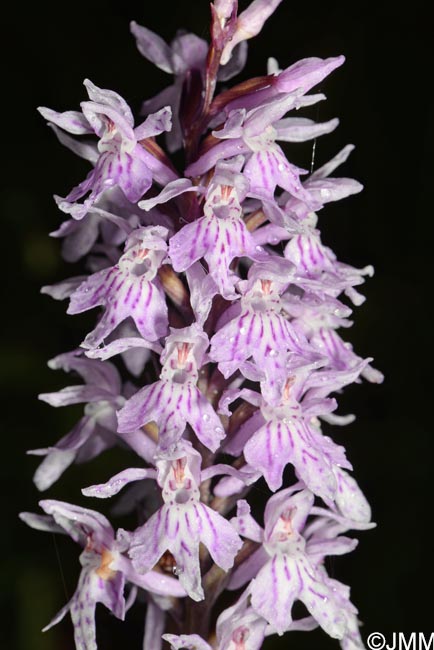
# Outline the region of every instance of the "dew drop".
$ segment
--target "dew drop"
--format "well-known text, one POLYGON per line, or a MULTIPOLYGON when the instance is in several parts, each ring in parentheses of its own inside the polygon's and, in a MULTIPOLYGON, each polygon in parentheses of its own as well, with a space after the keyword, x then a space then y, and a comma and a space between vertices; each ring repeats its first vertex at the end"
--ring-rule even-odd
POLYGON ((210 416, 206 413, 202 416, 203 421, 208 422, 210 420, 210 416))
POLYGON ((215 427, 215 431, 217 434, 221 434, 225 432, 224 431, 221 427, 215 427))
POLYGON ((268 356, 271 357, 276 357, 277 355, 277 351, 274 349, 270 349, 268 353, 268 356))
POLYGON ((282 163, 279 163, 278 166, 278 170, 280 171, 284 171, 285 167, 286 166, 282 163))
POLYGON ((173 575, 178 576, 183 573, 184 570, 182 566, 176 565, 172 568, 173 575))
POLYGON ((240 334, 242 334, 242 335, 246 333, 246 329, 242 326, 239 328, 240 334))

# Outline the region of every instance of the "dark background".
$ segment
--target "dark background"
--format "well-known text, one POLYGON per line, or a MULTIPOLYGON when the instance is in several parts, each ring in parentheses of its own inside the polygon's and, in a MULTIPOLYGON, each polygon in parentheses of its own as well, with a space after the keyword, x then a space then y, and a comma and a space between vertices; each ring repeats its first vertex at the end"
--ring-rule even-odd
MULTIPOLYGON (((390 4, 284 2, 258 38, 250 42, 250 63, 240 79, 264 73, 267 56, 275 56, 283 68, 302 57, 345 54, 348 62, 320 87, 329 99, 320 106, 319 120, 339 116, 342 123, 336 132, 317 141, 315 166, 319 166, 350 141, 358 146, 342 172, 365 183, 365 192, 321 211, 320 224, 325 240, 342 260, 359 267, 372 262, 377 274, 362 288, 368 301, 356 311, 354 327, 345 334, 361 356, 372 355, 387 379, 381 387, 365 384, 348 388, 341 400, 341 412, 357 412, 358 420, 334 437, 346 445, 360 483, 372 504, 377 529, 360 534, 361 544, 354 554, 333 561, 333 576, 349 584, 364 624, 363 635, 379 630, 391 639, 391 632, 432 632, 432 428, 430 376, 431 328, 430 322, 432 258, 429 234, 432 217, 428 191, 432 176, 432 61, 428 61, 430 37, 428 16, 413 2, 400 12, 390 4)), ((47 359, 80 343, 89 318, 65 316, 65 305, 39 295, 39 287, 76 273, 60 261, 58 242, 47 235, 63 220, 50 195, 64 194, 87 174, 87 165, 59 146, 34 108, 42 104, 58 110, 76 109, 85 96, 81 81, 87 76, 100 86, 117 90, 136 110, 142 100, 168 84, 170 78, 140 57, 127 28, 131 18, 171 39, 179 26, 208 37, 208 3, 204 0, 141 2, 76 2, 60 6, 39 5, 30 15, 23 4, 8 5, 2 36, 4 50, 2 142, 4 168, 1 201, 3 238, 3 334, 0 341, 2 411, 2 470, 3 523, 0 579, 1 611, 4 616, 0 647, 21 650, 67 650, 72 647, 70 619, 43 635, 40 630, 74 591, 78 573, 77 548, 68 540, 29 530, 16 519, 19 510, 36 510, 39 496, 31 480, 38 459, 25 456, 25 449, 46 446, 68 432, 81 409, 52 409, 36 400, 37 392, 59 389, 68 383, 67 376, 47 370, 47 359)), ((111 453, 88 466, 71 469, 45 496, 85 503, 78 489, 124 466, 129 457, 111 453)), ((123 644, 132 650, 140 649, 141 623, 138 609, 132 611, 133 637, 126 639, 123 626, 101 612, 99 632, 102 650, 113 650, 123 644)), ((335 648, 339 645, 320 631, 267 642, 265 648, 335 648)), ((289 156, 299 164, 310 164, 310 151, 294 146, 289 156)))

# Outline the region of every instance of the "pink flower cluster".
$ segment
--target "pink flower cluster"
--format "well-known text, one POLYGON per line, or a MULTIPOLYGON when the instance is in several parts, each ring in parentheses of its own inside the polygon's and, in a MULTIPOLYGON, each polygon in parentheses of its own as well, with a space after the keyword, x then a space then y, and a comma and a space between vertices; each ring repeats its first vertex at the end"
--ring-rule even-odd
POLYGON ((271 59, 266 75, 228 87, 227 82, 244 68, 248 39, 257 34, 281 0, 255 0, 238 16, 237 0, 215 0, 211 7, 211 44, 190 33, 179 34, 170 45, 147 29, 132 22, 131 29, 142 55, 174 78, 172 84, 142 105, 143 120, 137 127, 128 104, 118 94, 85 81, 88 97, 77 112, 39 108, 61 143, 89 162, 92 168, 84 180, 56 203, 68 218, 53 235, 63 240, 63 257, 74 262, 86 256, 89 275, 71 278, 42 290, 57 300, 69 299, 68 314, 77 314, 98 307, 98 321, 77 349, 54 358, 49 366, 80 376, 83 382, 39 397, 54 407, 84 403, 84 414, 74 428, 53 446, 28 452, 43 457, 33 480, 40 491, 50 488, 72 463, 86 463, 110 447, 133 449, 138 463, 104 482, 81 490, 89 498, 111 498, 125 488, 122 498, 124 511, 143 503, 135 531, 117 530, 97 511, 46 498, 39 503, 45 514, 21 513, 22 520, 36 529, 67 534, 81 546, 81 572, 75 594, 47 627, 71 612, 77 650, 96 650, 95 607, 99 602, 122 620, 140 592, 146 604, 144 650, 160 650, 165 639, 174 649, 259 650, 266 636, 320 627, 346 650, 363 649, 356 609, 350 600, 348 587, 326 574, 325 558, 351 552, 358 542, 344 533, 372 527, 370 508, 354 478, 344 449, 322 432, 322 423, 346 425, 354 416, 336 414, 336 396, 345 385, 364 379, 379 383, 383 376, 343 340, 337 330, 350 326, 351 307, 364 301, 357 288, 373 268, 356 269, 340 261, 321 241, 317 214, 325 204, 361 191, 359 182, 332 175, 353 150, 351 144, 311 174, 290 162, 280 144, 312 141, 337 127, 337 119, 318 124, 292 112, 326 99, 309 91, 343 63, 343 57, 304 59, 283 70, 271 59), (247 499, 259 479, 270 491, 261 526, 252 515, 247 499), (187 165, 181 174, 169 155, 182 148, 187 165), (303 603, 305 615, 294 619, 293 602, 303 603))

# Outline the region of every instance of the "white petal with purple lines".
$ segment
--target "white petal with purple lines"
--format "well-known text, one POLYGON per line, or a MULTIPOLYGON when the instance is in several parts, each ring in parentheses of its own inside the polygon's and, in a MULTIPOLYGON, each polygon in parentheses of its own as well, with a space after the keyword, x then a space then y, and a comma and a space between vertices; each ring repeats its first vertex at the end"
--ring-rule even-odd
POLYGON ((135 430, 151 421, 155 421, 159 428, 159 448, 168 449, 180 439, 188 422, 191 425, 199 440, 212 451, 216 450, 225 434, 220 420, 210 404, 194 383, 177 384, 166 380, 162 380, 142 389, 132 397, 118 413, 119 432, 126 432, 135 430))
POLYGON ((244 449, 245 458, 250 465, 262 473, 269 486, 273 491, 279 488, 282 483, 283 470, 289 462, 293 465, 298 475, 315 494, 330 499, 335 498, 336 488, 336 481, 332 469, 332 464, 324 454, 322 449, 315 444, 304 421, 300 419, 286 422, 276 420, 268 422, 255 433, 247 443, 244 449))

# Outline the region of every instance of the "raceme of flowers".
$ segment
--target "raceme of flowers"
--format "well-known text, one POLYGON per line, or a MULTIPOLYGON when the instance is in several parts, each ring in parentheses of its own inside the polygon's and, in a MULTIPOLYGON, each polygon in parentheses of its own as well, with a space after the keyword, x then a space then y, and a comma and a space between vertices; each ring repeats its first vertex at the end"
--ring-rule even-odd
POLYGON ((83 417, 55 445, 28 452, 43 457, 33 480, 40 491, 48 490, 73 463, 86 463, 110 448, 134 450, 137 464, 82 490, 89 508, 47 498, 39 502, 44 514, 22 513, 21 518, 35 529, 69 535, 81 548, 81 570, 74 595, 45 629, 70 612, 77 650, 96 650, 95 607, 100 602, 122 621, 132 605, 142 608, 145 621, 144 650, 160 650, 165 640, 173 649, 258 650, 269 635, 320 627, 346 650, 363 649, 357 610, 346 586, 327 574, 325 558, 351 552, 358 542, 346 532, 372 528, 370 508, 354 477, 344 448, 322 432, 323 423, 340 426, 350 423, 354 416, 337 413, 337 396, 344 386, 362 380, 381 382, 383 377, 343 339, 338 331, 351 325, 352 308, 365 300, 356 288, 374 271, 370 265, 360 270, 340 261, 321 240, 317 214, 326 204, 359 192, 363 187, 353 179, 333 175, 354 148, 350 144, 323 166, 309 172, 288 161, 287 152, 334 130, 336 118, 319 124, 297 113, 325 99, 324 94, 310 91, 345 61, 342 57, 305 59, 283 69, 271 58, 265 75, 231 85, 227 83, 245 67, 248 39, 256 35, 282 0, 255 0, 238 15, 237 0, 215 0, 211 7, 211 42, 181 31, 170 44, 135 22, 130 27, 141 55, 172 77, 171 84, 157 95, 144 101, 138 121, 121 95, 85 80, 87 96, 79 111, 39 110, 61 143, 90 164, 86 178, 55 202, 67 218, 52 235, 61 239, 64 258, 74 263, 86 257, 85 274, 42 289, 56 300, 68 300, 68 315, 94 310, 98 321, 77 348, 54 358, 49 365, 80 378, 62 390, 39 397, 54 407, 83 403, 83 417), (98 499, 119 499, 115 512, 137 513, 135 530, 118 529, 98 511, 98 499), (260 521, 251 513, 249 499, 258 480, 270 496, 260 521), (170 156, 181 149, 184 168, 175 165, 170 156))

